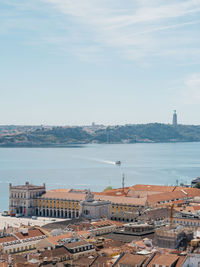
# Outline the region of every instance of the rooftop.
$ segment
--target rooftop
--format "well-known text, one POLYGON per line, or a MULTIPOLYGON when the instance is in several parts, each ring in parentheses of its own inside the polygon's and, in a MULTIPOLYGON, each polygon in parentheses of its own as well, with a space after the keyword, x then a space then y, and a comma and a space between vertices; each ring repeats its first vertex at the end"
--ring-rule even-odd
POLYGON ((28 182, 26 182, 25 185, 22 185, 14 186, 10 183, 9 185, 10 189, 17 189, 19 190, 22 189, 20 190, 31 189, 29 190, 34 189, 45 189, 45 184, 41 185, 42 186, 34 185, 33 185, 28 182))
POLYGON ((118 263, 120 264, 132 266, 139 266, 145 261, 146 257, 141 255, 125 254, 119 261, 118 263))
POLYGON ((15 234, 19 239, 25 239, 34 237, 45 236, 44 233, 43 233, 38 229, 29 229, 27 232, 27 234, 23 234, 22 232, 19 232, 15 234))
POLYGON ((77 247, 89 245, 89 243, 83 240, 79 240, 81 241, 69 243, 65 244, 65 246, 68 250, 69 249, 77 248, 77 247))
POLYGON ((158 253, 152 260, 148 266, 152 266, 152 264, 159 265, 170 266, 178 261, 179 257, 176 255, 171 254, 165 255, 167 254, 162 255, 158 255, 158 253))
MULTIPOLYGON (((129 197, 121 196, 120 197, 114 196, 96 195, 94 195, 94 199, 97 200, 101 200, 110 201, 117 204, 117 203, 129 205, 144 206, 146 203, 146 198, 129 197)), ((83 193, 76 193, 68 191, 64 191, 50 190, 41 196, 41 198, 54 199, 72 200, 81 201, 85 200, 85 198, 87 194, 83 193)))

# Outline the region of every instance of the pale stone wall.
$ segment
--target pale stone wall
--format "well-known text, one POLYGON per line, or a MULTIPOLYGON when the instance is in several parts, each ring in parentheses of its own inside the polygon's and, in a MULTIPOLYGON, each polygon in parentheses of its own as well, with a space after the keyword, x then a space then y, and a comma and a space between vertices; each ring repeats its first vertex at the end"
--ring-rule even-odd
POLYGON ((9 210, 11 214, 21 214, 25 216, 30 216, 35 215, 35 212, 34 199, 46 192, 45 184, 42 185, 44 186, 36 186, 30 185, 27 181, 26 184, 21 186, 12 186, 12 184, 9 185, 9 210))
POLYGON ((110 218, 111 203, 108 201, 95 201, 91 202, 83 201, 81 203, 81 216, 85 217, 83 218, 92 219, 109 218, 110 218))

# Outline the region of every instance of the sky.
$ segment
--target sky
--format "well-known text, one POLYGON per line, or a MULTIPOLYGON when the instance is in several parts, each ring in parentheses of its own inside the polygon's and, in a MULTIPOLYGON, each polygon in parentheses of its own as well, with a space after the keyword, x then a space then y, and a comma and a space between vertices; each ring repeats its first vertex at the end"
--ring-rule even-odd
POLYGON ((149 123, 154 122, 171 123, 173 110, 177 110, 178 122, 182 124, 200 124, 200 0, 32 0, 0 0, 0 124, 35 125, 88 125, 93 122, 108 125, 133 123, 149 123))

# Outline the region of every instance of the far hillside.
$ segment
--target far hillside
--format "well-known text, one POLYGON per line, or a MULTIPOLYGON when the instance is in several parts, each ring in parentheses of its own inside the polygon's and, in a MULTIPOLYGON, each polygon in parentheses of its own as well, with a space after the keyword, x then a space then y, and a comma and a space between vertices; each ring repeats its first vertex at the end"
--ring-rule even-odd
POLYGON ((148 124, 140 124, 124 126, 107 127, 106 129, 100 130, 95 132, 94 140, 104 143, 106 142, 115 143, 119 143, 124 142, 128 143, 143 142, 185 142, 200 141, 200 126, 186 125, 179 125, 175 127, 171 125, 166 124, 154 123, 148 124))
POLYGON ((19 146, 33 146, 37 147, 46 146, 63 146, 93 143, 139 143, 143 142, 147 143, 160 142, 189 142, 200 141, 200 126, 188 125, 179 125, 175 127, 169 124, 151 123, 149 124, 142 124, 119 126, 115 126, 103 127, 93 131, 87 129, 87 127, 49 127, 45 128, 41 127, 35 129, 30 127, 28 131, 22 131, 0 134, 0 146, 10 147, 19 146))

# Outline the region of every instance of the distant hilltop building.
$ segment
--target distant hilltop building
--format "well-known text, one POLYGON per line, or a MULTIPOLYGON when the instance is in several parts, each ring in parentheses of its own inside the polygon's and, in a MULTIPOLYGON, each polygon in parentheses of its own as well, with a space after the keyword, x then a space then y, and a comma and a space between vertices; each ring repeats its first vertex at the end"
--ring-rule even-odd
POLYGON ((177 126, 177 114, 175 109, 174 111, 172 124, 173 126, 177 126))

